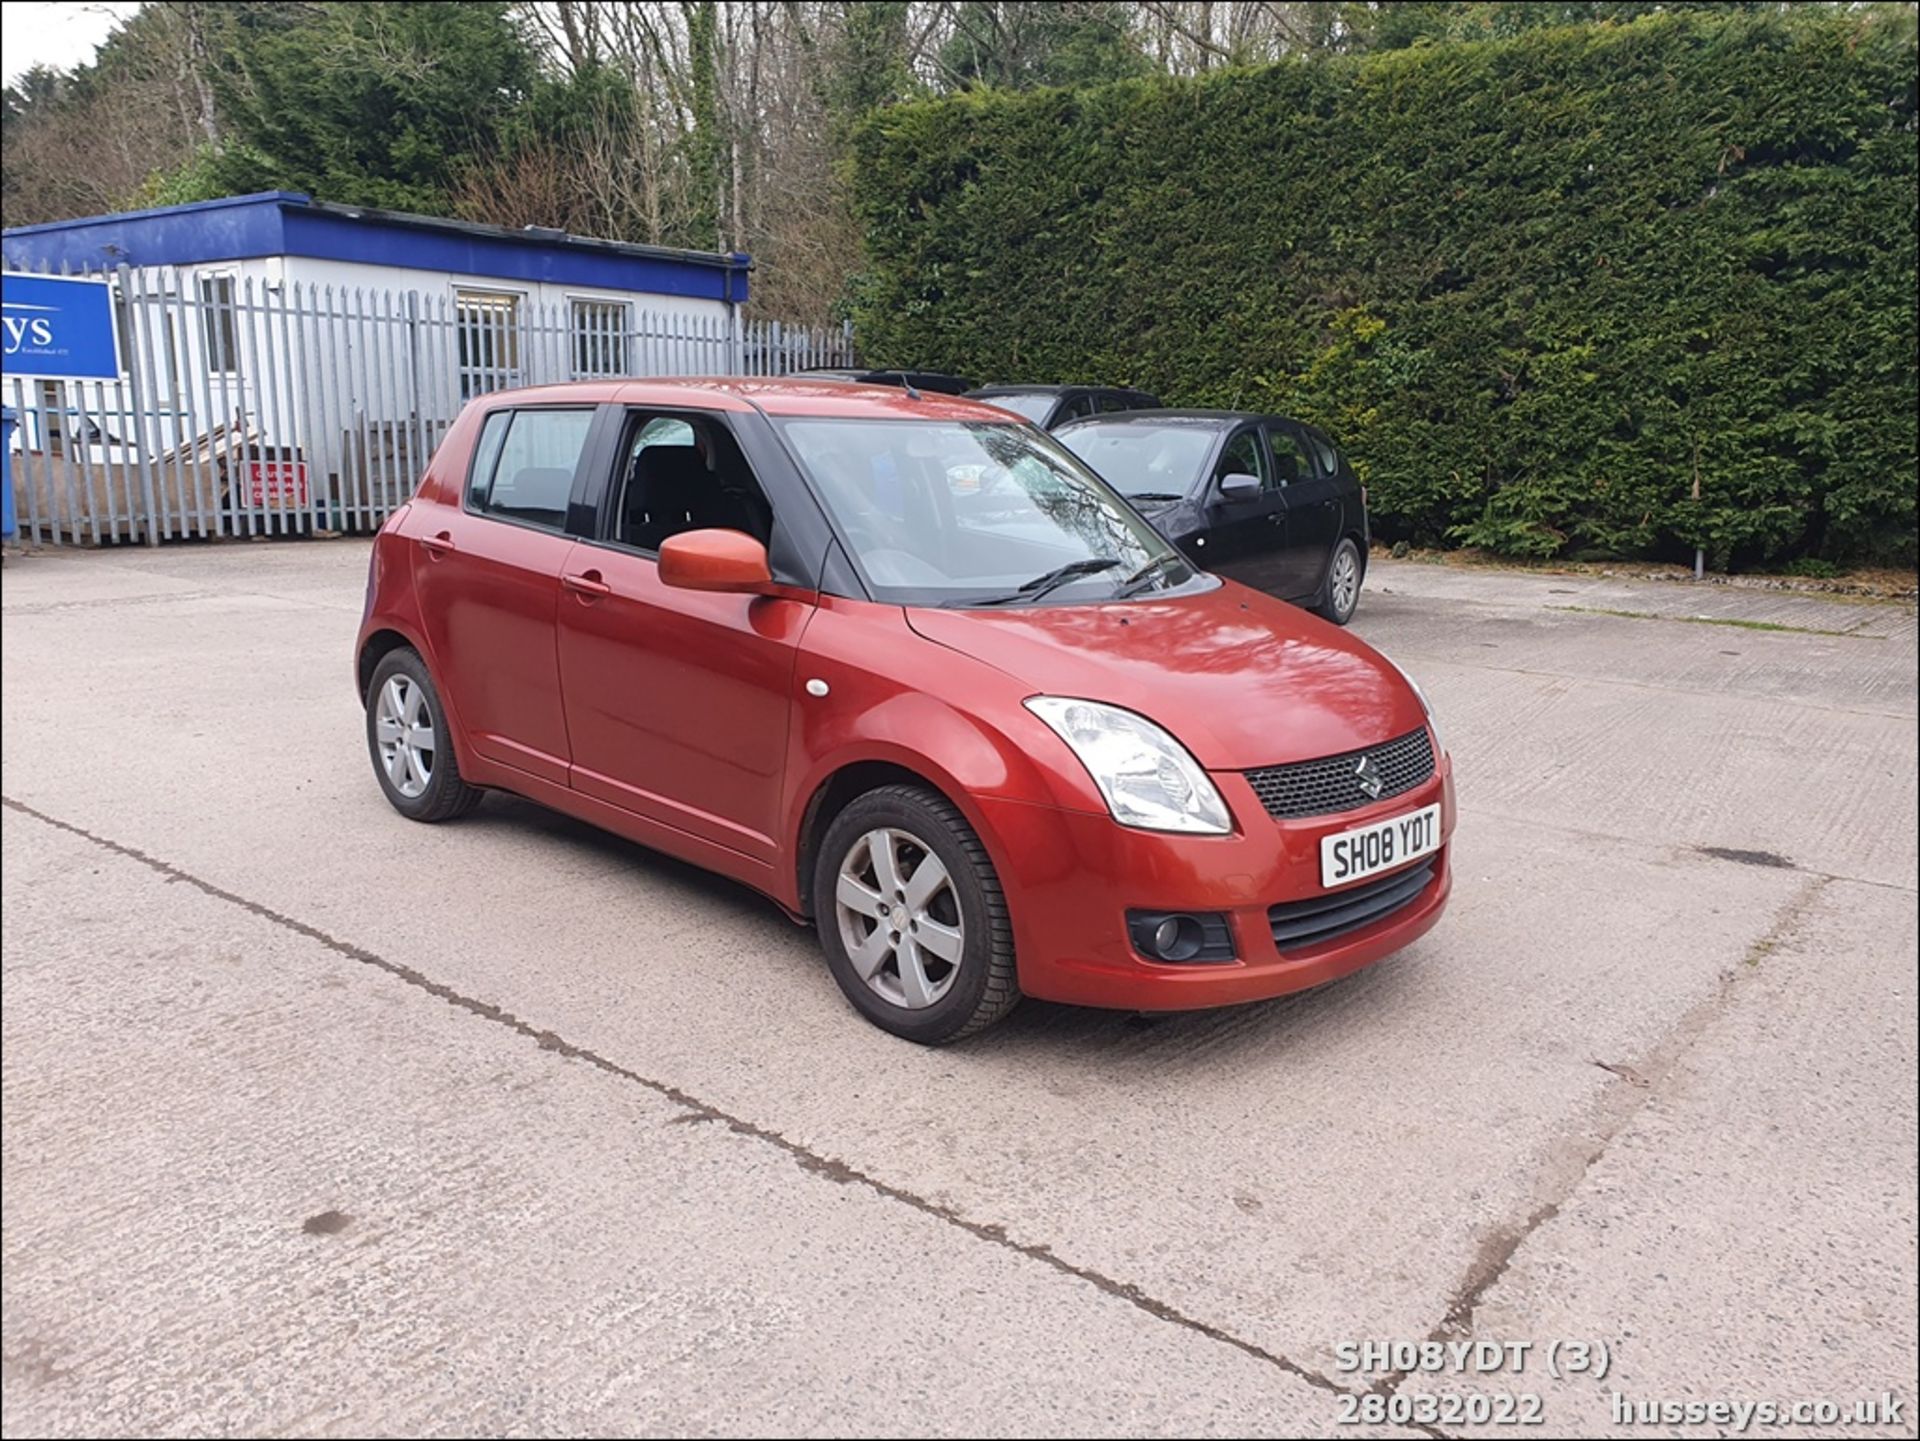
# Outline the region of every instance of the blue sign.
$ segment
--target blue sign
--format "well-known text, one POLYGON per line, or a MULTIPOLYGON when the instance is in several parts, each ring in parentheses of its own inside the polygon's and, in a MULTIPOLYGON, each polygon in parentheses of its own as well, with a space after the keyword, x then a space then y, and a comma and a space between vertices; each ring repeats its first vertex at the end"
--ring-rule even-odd
POLYGON ((32 275, 9 271, 0 276, 0 319, 4 326, 4 375, 69 380, 117 380, 122 373, 111 285, 107 280, 32 275))

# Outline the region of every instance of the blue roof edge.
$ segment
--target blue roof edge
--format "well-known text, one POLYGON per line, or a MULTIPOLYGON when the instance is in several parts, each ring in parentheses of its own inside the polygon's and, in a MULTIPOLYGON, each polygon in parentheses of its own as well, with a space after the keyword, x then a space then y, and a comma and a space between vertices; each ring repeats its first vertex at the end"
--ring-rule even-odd
POLYGON ((268 191, 201 202, 8 228, 3 233, 6 260, 13 266, 190 265, 278 255, 365 262, 407 269, 586 286, 744 303, 749 296, 752 259, 743 252, 691 251, 530 227, 518 230, 476 222, 317 201, 301 191, 268 191))
POLYGON ((730 270, 752 269, 751 255, 742 251, 710 252, 577 235, 556 229, 529 226, 519 229, 451 218, 318 201, 305 192, 273 190, 170 206, 124 211, 6 228, 0 233, 11 238, 133 222, 183 217, 239 207, 270 206, 278 210, 294 209, 368 224, 456 233, 482 240, 580 249, 730 270))
POLYGON ((311 206, 314 202, 309 194, 290 191, 265 191, 169 206, 140 209, 5 228, 4 235, 11 236, 39 234, 102 224, 187 215, 246 205, 266 204, 311 206))

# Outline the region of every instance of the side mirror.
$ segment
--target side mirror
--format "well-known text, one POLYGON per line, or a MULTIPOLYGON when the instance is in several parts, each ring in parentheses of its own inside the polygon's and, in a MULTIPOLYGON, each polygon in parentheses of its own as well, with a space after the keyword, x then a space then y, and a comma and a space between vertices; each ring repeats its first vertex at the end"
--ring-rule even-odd
POLYGON ((663 540, 658 555, 659 579, 666 586, 699 591, 753 594, 768 594, 774 590, 765 545, 743 532, 727 529, 703 529, 680 533, 663 540))
POLYGON ((1244 473, 1234 473, 1223 477, 1219 483, 1219 491, 1223 498, 1230 500, 1241 500, 1253 498, 1259 494, 1261 489, 1261 482, 1258 477, 1244 473))

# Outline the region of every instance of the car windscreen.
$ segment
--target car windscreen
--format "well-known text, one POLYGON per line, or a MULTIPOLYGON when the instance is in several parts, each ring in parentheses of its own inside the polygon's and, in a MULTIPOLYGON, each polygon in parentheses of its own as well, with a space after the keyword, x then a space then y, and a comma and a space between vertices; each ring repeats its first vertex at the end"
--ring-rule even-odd
POLYGON ((1050 438, 1024 425, 983 421, 795 418, 777 423, 836 524, 874 598, 902 604, 1024 604, 1050 596, 1084 602, 1185 584, 1198 575, 1153 529, 1050 438))
POLYGON ((1056 397, 1048 393, 1030 393, 977 394, 970 398, 1014 412, 1037 424, 1043 423, 1055 404, 1056 397))
POLYGON ((1219 431, 1207 425, 1158 425, 1136 421, 1092 422, 1061 430, 1056 437, 1118 491, 1134 499, 1177 499, 1185 495, 1198 479, 1219 431))

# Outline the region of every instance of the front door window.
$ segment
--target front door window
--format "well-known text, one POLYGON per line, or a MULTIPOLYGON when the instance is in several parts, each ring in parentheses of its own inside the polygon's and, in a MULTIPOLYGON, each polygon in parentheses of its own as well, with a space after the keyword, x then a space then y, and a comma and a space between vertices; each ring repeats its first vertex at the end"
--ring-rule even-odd
POLYGON ((653 555, 668 537, 695 529, 739 529, 766 544, 771 541, 772 509, 727 425, 711 416, 633 414, 616 487, 611 539, 653 555))
POLYGON ((1216 482, 1230 475, 1241 474, 1254 476, 1260 480, 1263 493, 1274 489, 1274 482, 1256 431, 1248 429, 1241 431, 1229 440, 1216 467, 1216 482))

